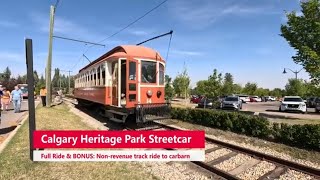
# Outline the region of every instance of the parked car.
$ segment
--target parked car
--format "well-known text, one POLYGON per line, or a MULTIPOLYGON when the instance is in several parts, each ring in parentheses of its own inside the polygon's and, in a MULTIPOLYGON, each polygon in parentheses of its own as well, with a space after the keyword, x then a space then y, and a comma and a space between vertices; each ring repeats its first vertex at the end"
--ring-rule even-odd
POLYGON ((306 102, 307 100, 306 104, 308 108, 314 108, 316 104, 315 100, 318 98, 315 97, 309 97, 311 98, 307 98, 306 102))
POLYGON ((276 98, 273 96, 265 96, 266 101, 276 101, 276 98))
POLYGON ((260 97, 256 96, 252 96, 251 98, 250 96, 250 102, 262 102, 262 99, 260 97))
POLYGON ((249 96, 245 95, 238 95, 238 96, 242 101, 242 103, 250 102, 250 100, 249 96))
POLYGON ((191 104, 192 103, 198 104, 201 100, 203 97, 204 96, 201 96, 193 95, 190 100, 191 104))
POLYGON ((285 96, 282 101, 280 106, 279 109, 280 112, 289 111, 296 111, 304 113, 308 112, 307 111, 307 109, 306 104, 300 96, 285 96))
POLYGON ((240 111, 238 110, 242 109, 242 99, 241 101, 240 97, 236 96, 229 96, 225 98, 221 105, 221 108, 224 109, 229 109, 236 110, 240 111))
POLYGON ((198 108, 213 108, 213 100, 205 97, 203 97, 198 104, 198 108))
POLYGON ((317 99, 316 97, 314 101, 315 103, 315 110, 318 114, 320 111, 320 99, 318 96, 317 99))

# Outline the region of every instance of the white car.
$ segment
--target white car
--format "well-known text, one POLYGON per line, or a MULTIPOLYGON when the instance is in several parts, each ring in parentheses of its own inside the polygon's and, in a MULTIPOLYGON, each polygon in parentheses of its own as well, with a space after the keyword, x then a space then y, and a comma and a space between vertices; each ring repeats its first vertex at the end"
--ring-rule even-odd
POLYGON ((239 95, 237 96, 241 99, 243 103, 250 102, 250 97, 246 95, 239 95))
POLYGON ((262 99, 260 97, 256 96, 253 96, 251 97, 253 102, 262 102, 262 99))
POLYGON ((264 98, 268 101, 276 101, 276 98, 272 96, 267 96, 264 98))
POLYGON ((304 101, 300 96, 285 96, 282 101, 280 106, 279 109, 280 112, 289 111, 296 111, 304 113, 308 112, 307 111, 306 103, 304 101))

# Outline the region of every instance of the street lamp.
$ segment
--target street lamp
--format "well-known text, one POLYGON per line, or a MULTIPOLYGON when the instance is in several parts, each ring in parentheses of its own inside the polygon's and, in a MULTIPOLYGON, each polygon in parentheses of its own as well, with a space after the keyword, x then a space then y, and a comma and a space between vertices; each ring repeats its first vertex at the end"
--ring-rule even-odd
POLYGON ((287 72, 286 69, 289 70, 295 74, 295 78, 297 79, 297 75, 303 68, 298 71, 294 71, 288 68, 284 68, 283 73, 284 74, 288 73, 287 72))

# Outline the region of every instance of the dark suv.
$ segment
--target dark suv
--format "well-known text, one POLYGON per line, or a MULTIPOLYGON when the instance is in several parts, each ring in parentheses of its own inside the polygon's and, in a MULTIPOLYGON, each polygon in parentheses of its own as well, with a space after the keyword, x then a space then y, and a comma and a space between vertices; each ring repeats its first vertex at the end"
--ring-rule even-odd
POLYGON ((320 99, 318 96, 317 99, 316 97, 314 101, 315 105, 315 110, 317 113, 320 112, 320 99))

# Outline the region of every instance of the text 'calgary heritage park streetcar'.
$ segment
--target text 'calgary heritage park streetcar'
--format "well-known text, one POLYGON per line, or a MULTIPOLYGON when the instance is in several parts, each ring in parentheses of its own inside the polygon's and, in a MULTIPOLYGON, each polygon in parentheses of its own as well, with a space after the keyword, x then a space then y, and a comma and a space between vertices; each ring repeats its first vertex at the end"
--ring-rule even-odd
POLYGON ((156 120, 169 117, 170 111, 170 106, 165 99, 165 81, 164 76, 166 63, 159 53, 152 49, 146 47, 134 45, 124 45, 116 47, 81 69, 75 78, 75 86, 74 95, 80 105, 92 106, 99 109, 100 113, 111 120, 116 122, 125 123, 127 119, 135 119, 136 123, 140 124, 149 121, 156 120))

